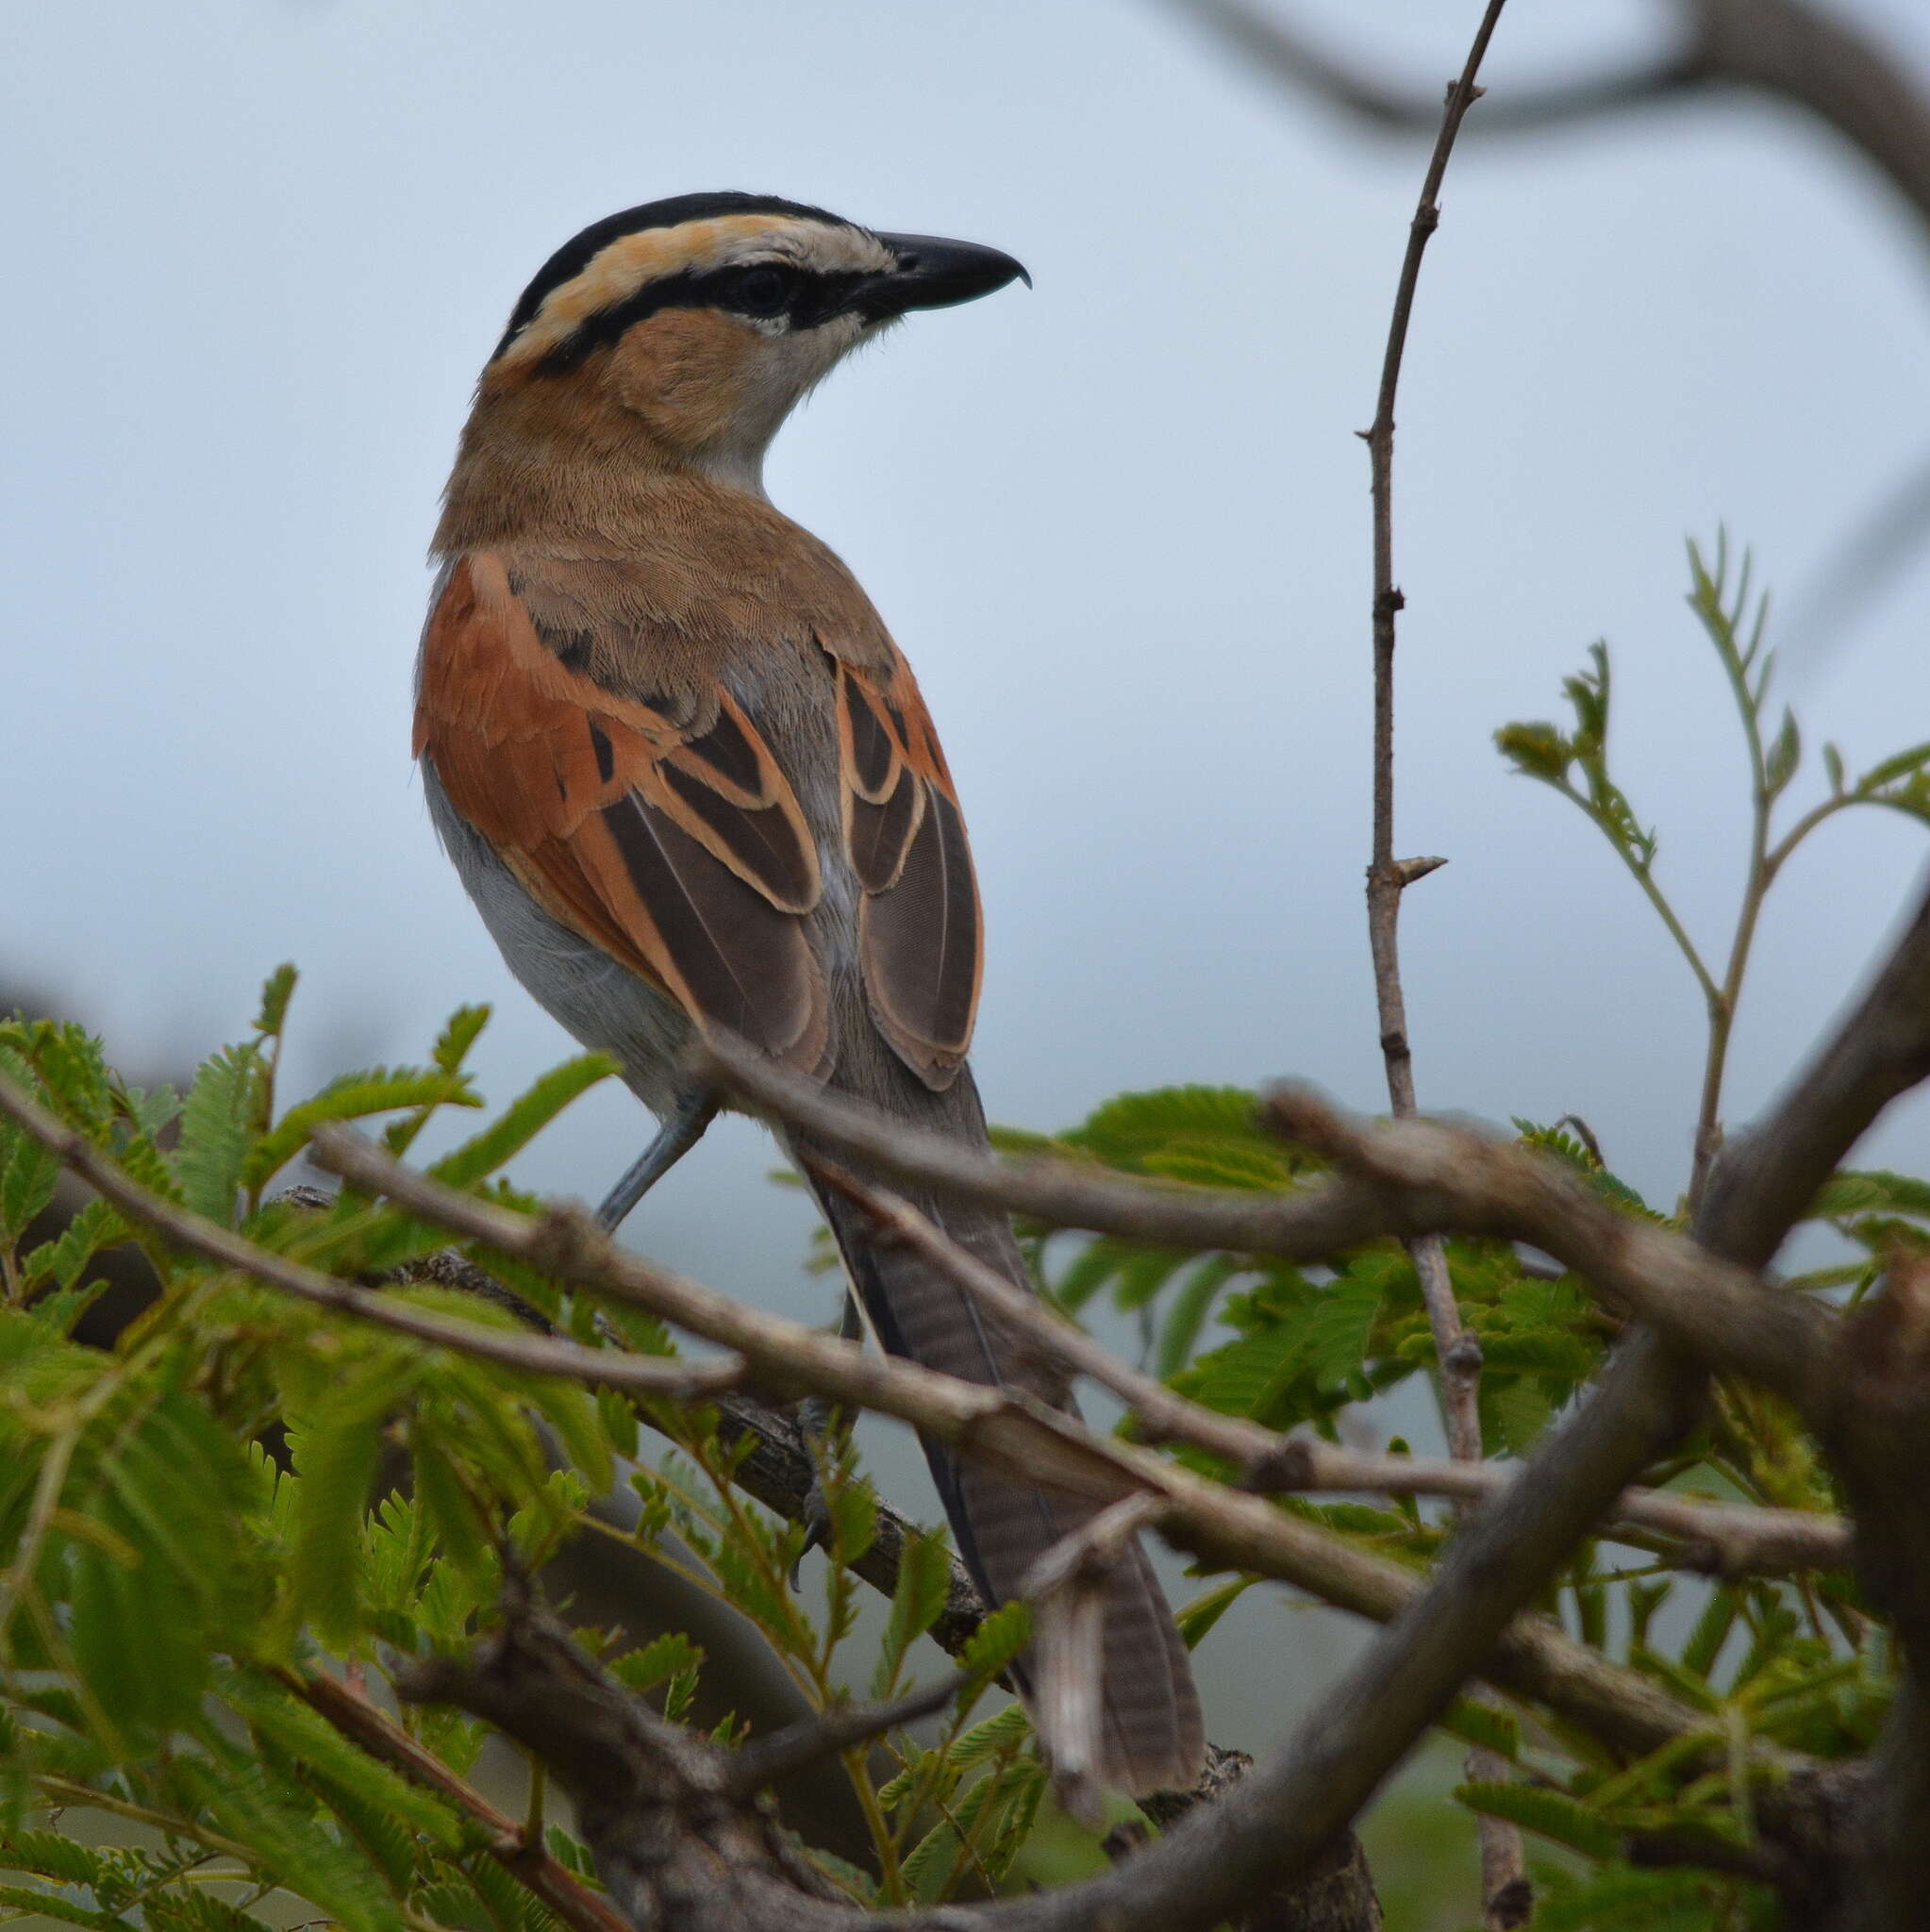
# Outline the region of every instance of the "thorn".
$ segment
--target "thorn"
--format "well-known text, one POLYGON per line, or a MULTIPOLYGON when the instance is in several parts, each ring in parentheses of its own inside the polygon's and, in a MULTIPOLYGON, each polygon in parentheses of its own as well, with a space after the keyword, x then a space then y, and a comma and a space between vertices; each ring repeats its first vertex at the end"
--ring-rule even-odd
POLYGON ((1444 856, 1432 856, 1405 859, 1396 862, 1395 871, 1398 883, 1403 889, 1409 886, 1445 865, 1448 861, 1444 856))

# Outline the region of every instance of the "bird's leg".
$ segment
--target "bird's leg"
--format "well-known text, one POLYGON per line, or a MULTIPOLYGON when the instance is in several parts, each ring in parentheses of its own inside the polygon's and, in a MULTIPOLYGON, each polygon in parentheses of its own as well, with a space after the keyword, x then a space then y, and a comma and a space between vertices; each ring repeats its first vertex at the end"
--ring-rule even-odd
POLYGON ((695 1086, 679 1095, 672 1112, 663 1122, 654 1140, 616 1184, 597 1210, 596 1219, 605 1232, 613 1235, 643 1195, 700 1141, 719 1109, 720 1098, 713 1089, 695 1086))
MULTIPOLYGON (((806 1535, 790 1572, 791 1588, 796 1589, 803 1559, 814 1548, 827 1546, 830 1527, 829 1507, 820 1481, 815 1475, 803 1499, 801 1516, 806 1535)), ((798 1406, 799 1424, 809 1446, 821 1446, 828 1443, 839 1405, 824 1397, 810 1396, 798 1406)), ((857 1297, 847 1284, 843 1298, 838 1334, 842 1341, 861 1341, 864 1326, 857 1297)))

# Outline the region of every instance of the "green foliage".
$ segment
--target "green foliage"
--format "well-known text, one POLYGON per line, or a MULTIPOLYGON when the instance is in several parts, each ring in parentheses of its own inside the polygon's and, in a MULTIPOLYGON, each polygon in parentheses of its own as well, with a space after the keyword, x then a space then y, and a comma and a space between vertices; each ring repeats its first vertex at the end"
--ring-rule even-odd
MULTIPOLYGON (((798 1572, 804 1539, 736 1486, 747 1446, 717 1409, 624 1400, 418 1343, 178 1254, 100 1201, 73 1208, 53 1158, 9 1122, 0 1133, 0 1911, 118 1932, 264 1932, 267 1922, 324 1920, 361 1932, 550 1932, 554 1920, 501 1861, 460 1790, 490 1734, 453 1711, 404 1707, 400 1724, 442 1770, 434 1789, 404 1777, 302 1694, 319 1677, 350 1677, 382 1708, 412 1661, 466 1649, 495 1622, 506 1576, 536 1572, 573 1537, 620 1535, 591 1509, 625 1481, 640 1504, 634 1541, 750 1623, 811 1707, 897 1693, 927 1674, 951 1574, 942 1535, 912 1534, 870 1641, 855 1568, 877 1548, 881 1507, 845 1435, 818 1448, 826 1547, 798 1572), (75 1341, 107 1250, 133 1241, 155 1266, 156 1300, 107 1350, 75 1341), (644 1467, 642 1423, 670 1447, 644 1467)), ((1869 1752, 1891 1697, 1890 1641, 1847 1574, 1706 1582, 1672 1572, 1667 1543, 1585 1541, 1540 1609, 1694 1714, 1692 1729, 1644 1757, 1557 1712, 1517 1701, 1456 1701, 1440 1731, 1499 1756, 1510 1775, 1463 1783, 1461 1810, 1509 1819, 1542 1847, 1536 1927, 1767 1931, 1773 1901, 1735 1875, 1769 1787, 1763 1746, 1829 1763, 1869 1752)), ((518 1333, 531 1312, 586 1348, 670 1353, 663 1325, 500 1255, 478 1255, 523 1307, 457 1293, 412 1270, 444 1237, 351 1191, 323 1208, 269 1194, 323 1127, 373 1120, 400 1153, 445 1108, 481 1106, 465 1067, 488 1010, 458 1010, 417 1066, 358 1070, 285 1106, 276 1086, 296 974, 271 976, 251 1036, 208 1057, 182 1099, 126 1087, 84 1030, 42 1020, 0 1021, 0 1071, 156 1197, 442 1320, 518 1333)), ((1334 1436, 1386 1420, 1367 1404, 1438 1373, 1435 1338, 1406 1251, 1379 1240, 1306 1268, 1246 1253, 1160 1249, 1021 1228, 1042 1290, 1071 1315, 1109 1309, 1138 1325, 1145 1365, 1200 1404, 1275 1428, 1334 1436)), ((1805 766, 1801 725, 1771 711, 1763 606, 1720 543, 1712 565, 1691 551, 1691 602, 1741 719, 1755 814, 1742 913, 1724 964, 1705 960, 1655 875, 1660 844, 1611 772, 1612 664, 1604 645, 1565 689, 1572 723, 1510 725, 1500 743, 1518 770, 1564 793, 1599 828, 1685 954, 1710 1008, 1708 1146, 1755 915, 1780 866, 1820 823, 1855 803, 1930 819, 1930 744, 1850 774, 1839 750, 1822 747, 1827 792, 1778 832, 1805 766)), ((964 1649, 965 1686, 935 1726, 840 1760, 872 1841, 862 1865, 803 1847, 828 1885, 869 1908, 929 1903, 1013 1884, 1047 1783, 1023 1710, 995 1688, 1027 1641, 1023 1605, 990 1615, 964 1649)), ((1445 1245, 1458 1318, 1479 1344, 1483 1444, 1501 1459, 1522 1456, 1596 1375, 1616 1326, 1579 1283, 1504 1242, 1456 1238, 1445 1245)), ((1323 1163, 1268 1130, 1249 1091, 1187 1085, 1113 1097, 1065 1134, 997 1139, 1160 1184, 1288 1194, 1323 1181, 1323 1163)), ((1687 1494, 1834 1510, 1834 1481, 1792 1417, 1753 1390, 1721 1387, 1703 1428, 1648 1478, 1687 1494)), ((1863 1293, 1898 1250, 1930 1248, 1930 1179, 1845 1170, 1809 1209, 1842 1255, 1789 1285, 1821 1295, 1863 1293)), ((727 1676, 686 1630, 577 1633, 619 1683, 723 1740, 742 1736, 727 1676)), ((503 1169, 610 1064, 592 1054, 548 1073, 431 1169, 443 1182, 526 1207, 503 1169)), ((1276 1497, 1316 1534, 1425 1569, 1451 1527, 1432 1503, 1276 1497)), ((1522 1145, 1573 1172, 1618 1214, 1678 1225, 1686 1206, 1646 1202, 1610 1170, 1584 1124, 1514 1123, 1522 1145)), ((1187 1642, 1204 1644, 1237 1602, 1249 1627, 1276 1595, 1243 1574, 1218 1574, 1179 1615, 1187 1642)), ((550 1854, 593 1888, 587 1850, 552 1824, 550 1854)), ((1178 1445, 1167 1453, 1223 1477, 1209 1457, 1178 1445)))
POLYGON ((897 1689, 910 1644, 930 1628, 944 1606, 949 1585, 950 1554, 942 1536, 922 1535, 909 1540, 900 1559, 897 1584, 872 1688, 873 1696, 885 1697, 897 1689))
MULTIPOLYGON (((301 1684, 351 1663, 374 1688, 425 1653, 461 1651, 493 1621, 506 1566, 540 1570, 625 1471, 643 1503, 638 1540, 752 1621, 811 1702, 825 1707, 850 1697, 845 1650, 859 1618, 853 1565, 876 1540, 879 1506, 847 1440, 825 1445, 820 1474, 830 1524, 821 1593, 792 1587, 800 1535, 746 1502, 732 1481, 739 1458, 709 1409, 648 1411, 674 1448, 656 1471, 638 1469, 639 1414, 632 1403, 405 1341, 177 1254, 99 1202, 26 1248, 59 1178, 54 1160, 9 1124, 0 1147, 0 1842, 14 1870, 0 1907, 89 1926, 262 1932, 251 1912, 207 1890, 213 1871, 247 1903, 273 1892, 355 1932, 441 1924, 496 1932, 543 1932, 553 1919, 487 1851, 478 1823, 444 1794, 408 1782, 308 1705, 301 1684), (93 1293, 90 1264, 132 1231, 158 1268, 159 1297, 108 1352, 75 1344, 69 1332, 93 1293), (118 1820, 141 1824, 140 1844, 112 1844, 118 1820)), ((355 1072, 284 1108, 275 1083, 296 976, 284 967, 266 987, 253 1036, 208 1057, 182 1102, 125 1088, 79 1029, 22 1019, 0 1024, 0 1069, 162 1198, 310 1266, 355 1277, 418 1258, 442 1238, 352 1192, 321 1208, 263 1197, 322 1126, 390 1116, 387 1143, 406 1147, 441 1108, 479 1106, 463 1063, 488 1015, 476 1008, 454 1015, 422 1067, 355 1072)), ((931 1743, 892 1739, 885 1801, 865 1751, 843 1765, 876 1829, 873 1870, 822 1859, 827 1876, 868 1902, 906 1904, 999 1882, 1023 1840, 1044 1783, 1022 1712, 973 1717, 1025 1641, 1023 1605, 988 1618, 964 1657, 970 1682, 931 1743)), ((492 1175, 609 1066, 590 1055, 548 1074, 436 1165, 443 1180, 520 1200, 492 1175)), ((882 1642, 856 1663, 887 1694, 920 1675, 919 1641, 946 1605, 951 1557, 940 1534, 909 1540, 882 1642)), ((669 1349, 662 1326, 490 1256, 515 1291, 586 1347, 669 1349)), ((702 1648, 674 1629, 607 1656, 613 1675, 678 1720, 691 1713, 707 1663, 702 1648)), ((404 1707, 403 1724, 456 1777, 467 1776, 487 1733, 453 1712, 404 1707)), ((436 1285, 402 1281, 387 1291, 441 1319, 516 1330, 514 1312, 436 1285)), ((553 1830, 555 1854, 593 1886, 588 1854, 553 1830)))
MULTIPOLYGON (((376 1678, 426 1651, 462 1647, 490 1621, 505 1557, 534 1566, 578 1526, 637 1440, 628 1406, 401 1341, 168 1252, 142 1232, 161 1279, 157 1302, 107 1353, 68 1339, 94 1291, 89 1265, 130 1230, 104 1203, 84 1206, 54 1237, 24 1250, 26 1228, 49 1204, 58 1169, 10 1123, 0 1135, 0 1850, 13 1873, 0 1906, 75 1924, 198 1932, 266 1932, 260 1920, 206 1889, 211 1873, 249 1898, 275 1891, 356 1932, 441 1923, 537 1932, 551 1919, 485 1850, 476 1824, 336 1730, 297 1694, 302 1678, 358 1657, 376 1678), (414 1494, 383 1493, 385 1474, 408 1470, 414 1494), (137 1843, 108 1843, 123 1820, 138 1824, 137 1843)), ((350 1074, 276 1115, 275 1075, 295 978, 285 967, 266 986, 254 1037, 208 1057, 182 1103, 125 1088, 78 1028, 17 1019, 0 1024, 0 1069, 160 1196, 312 1264, 355 1274, 370 1253, 424 1245, 398 1214, 347 1198, 324 1211, 258 1204, 261 1191, 323 1124, 402 1113, 391 1143, 405 1141, 444 1106, 478 1106, 461 1064, 486 1015, 470 1008, 452 1019, 424 1068, 350 1074)), ((472 1179, 496 1167, 598 1071, 578 1062, 539 1084, 456 1158, 472 1179)), ((701 1657, 674 1635, 618 1661, 625 1674, 690 1694, 701 1657)), ((458 1775, 482 1743, 481 1726, 432 1710, 404 1721, 458 1775)), ((441 1316, 513 1327, 506 1311, 428 1286, 391 1291, 441 1316)), ((568 1292, 548 1283, 551 1305, 569 1312, 568 1292)))

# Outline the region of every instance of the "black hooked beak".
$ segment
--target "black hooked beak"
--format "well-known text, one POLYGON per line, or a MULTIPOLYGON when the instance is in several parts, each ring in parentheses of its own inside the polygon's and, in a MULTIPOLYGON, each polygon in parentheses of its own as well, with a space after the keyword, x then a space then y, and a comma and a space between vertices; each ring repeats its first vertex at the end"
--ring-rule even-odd
POLYGON ((1020 278, 1030 288, 1030 276, 1020 262, 1001 251, 973 243, 920 235, 882 234, 877 237, 895 256, 894 268, 868 281, 855 305, 871 320, 886 320, 914 309, 939 308, 961 304, 990 293, 1020 278))

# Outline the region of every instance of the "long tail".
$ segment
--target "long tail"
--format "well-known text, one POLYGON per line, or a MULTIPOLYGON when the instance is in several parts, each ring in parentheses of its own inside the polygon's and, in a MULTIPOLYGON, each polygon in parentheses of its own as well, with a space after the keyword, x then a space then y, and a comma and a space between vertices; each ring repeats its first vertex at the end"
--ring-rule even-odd
MULTIPOLYGON (((1106 1614, 1103 1678, 1106 1742, 1100 1771, 1105 1783, 1134 1795, 1192 1785, 1204 1752, 1201 1713, 1185 1647, 1145 1553, 1136 1546, 1115 1573, 1106 1614)), ((899 1246, 876 1246, 861 1210, 827 1188, 812 1183, 870 1322, 887 1351, 976 1383, 1021 1386, 1063 1408, 1073 1405, 1061 1383, 1006 1339, 966 1292, 947 1276, 899 1246)), ((1099 1506, 1083 1499, 1007 1481, 927 1441, 925 1451, 962 1557, 988 1600, 1000 1603, 1016 1595, 1027 1569, 1048 1547, 1095 1513, 1099 1506)), ((1032 1284, 1007 1218, 986 1208, 918 1201, 955 1241, 1030 1292, 1032 1284)))

